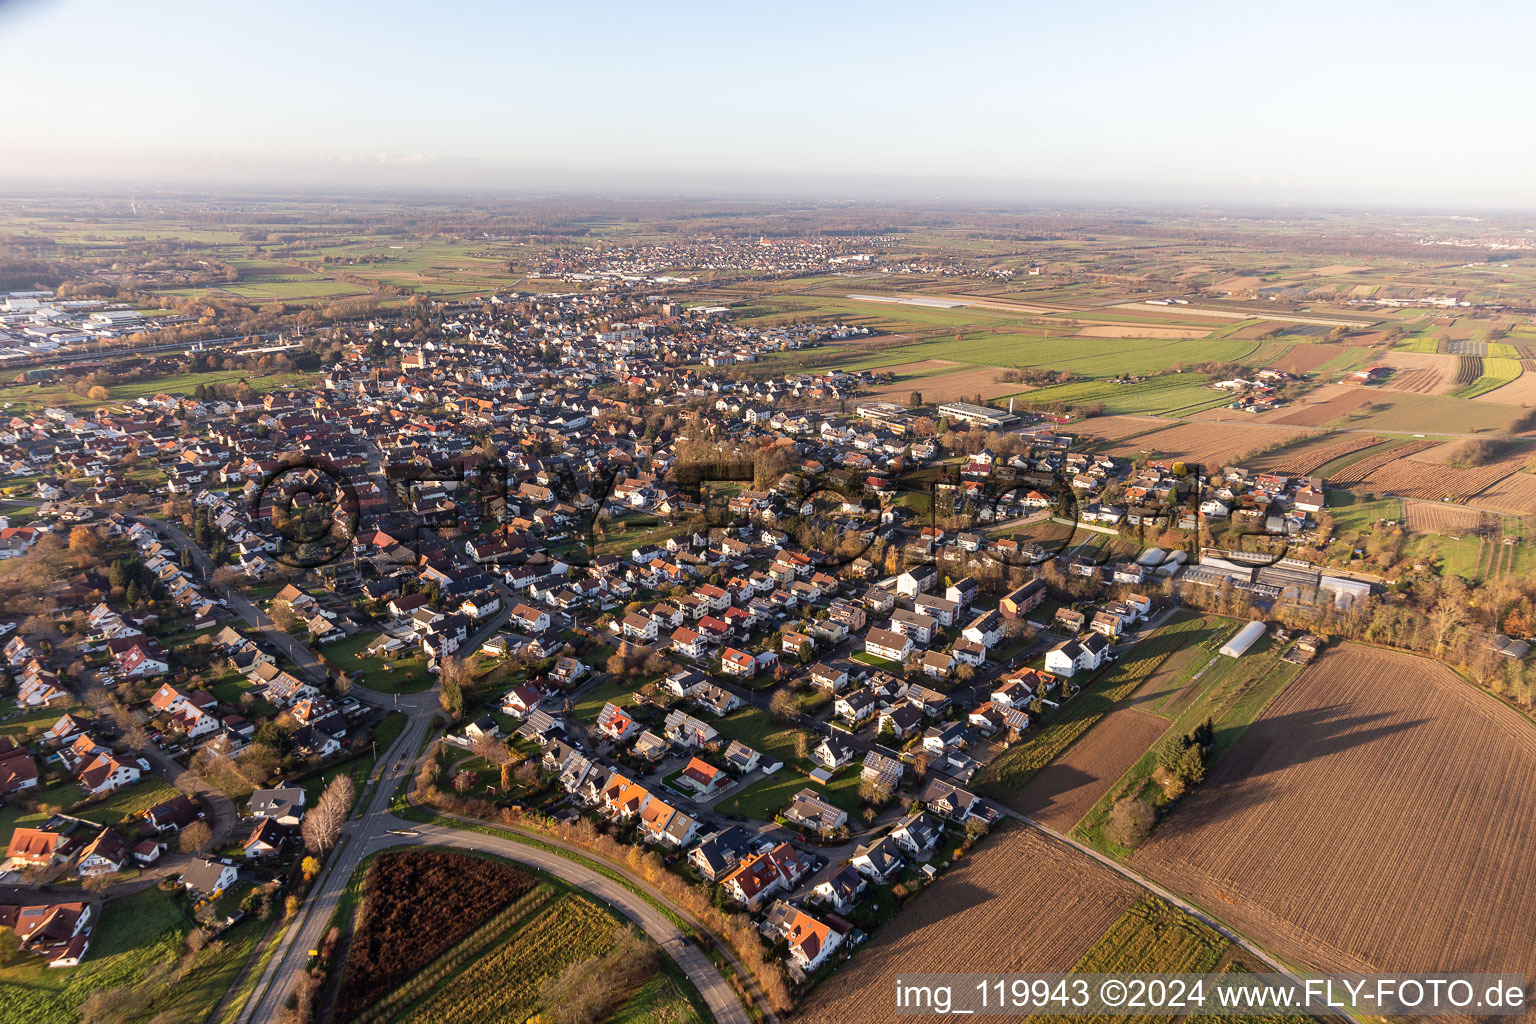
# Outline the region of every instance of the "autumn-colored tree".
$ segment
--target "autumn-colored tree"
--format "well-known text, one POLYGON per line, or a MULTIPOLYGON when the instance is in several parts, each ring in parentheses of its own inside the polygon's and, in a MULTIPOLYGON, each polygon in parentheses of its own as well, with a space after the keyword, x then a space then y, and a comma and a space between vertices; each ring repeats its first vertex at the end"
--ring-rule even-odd
POLYGON ((79 525, 72 528, 69 537, 68 548, 72 552, 89 554, 97 550, 100 546, 98 538, 94 530, 86 526, 79 525))
POLYGON ((789 721, 794 717, 797 711, 797 705, 791 692, 787 689, 781 688, 774 694, 769 703, 769 710, 779 721, 789 721))
POLYGON ((319 860, 313 856, 306 856, 301 863, 301 872, 306 882, 312 882, 318 875, 321 869, 321 864, 319 860))

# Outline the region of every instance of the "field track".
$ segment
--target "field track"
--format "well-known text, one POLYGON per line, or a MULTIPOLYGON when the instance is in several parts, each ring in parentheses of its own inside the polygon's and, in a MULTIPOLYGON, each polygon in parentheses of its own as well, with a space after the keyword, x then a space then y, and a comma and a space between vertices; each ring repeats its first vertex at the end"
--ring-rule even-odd
POLYGON ((1300 674, 1218 764, 1210 779, 1172 813, 1132 859, 1133 866, 1210 907, 1233 926, 1282 956, 1321 971, 1449 970, 1536 972, 1536 919, 1528 901, 1536 882, 1536 728, 1432 661, 1347 643, 1326 653, 1300 674))
MULTIPOLYGON (((897 1016, 891 995, 898 972, 1067 972, 1140 897, 1142 889, 1079 852, 1030 828, 1012 824, 1003 827, 901 911, 900 919, 886 928, 848 965, 822 984, 795 1016, 796 1024, 895 1024, 912 1018, 897 1016)), ((973 1021, 1018 1022, 1018 1017, 969 1017, 973 1021)))

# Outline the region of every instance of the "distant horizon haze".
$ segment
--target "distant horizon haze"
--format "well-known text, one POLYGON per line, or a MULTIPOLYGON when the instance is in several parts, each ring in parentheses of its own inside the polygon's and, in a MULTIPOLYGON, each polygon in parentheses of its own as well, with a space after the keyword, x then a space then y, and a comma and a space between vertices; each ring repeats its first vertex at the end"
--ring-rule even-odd
POLYGON ((18 102, 0 139, 0 186, 227 187, 605 192, 950 201, 1260 203, 1472 210, 1536 210, 1536 136, 1529 131, 1528 41, 1536 35, 1536 4, 1490 3, 1463 10, 1420 2, 1330 5, 1304 0, 1279 10, 1212 3, 979 4, 943 11, 913 3, 642 8, 600 2, 578 10, 464 0, 428 8, 392 0, 306 4, 281 0, 253 8, 165 0, 135 5, 93 0, 0 0, 0 85, 18 102))

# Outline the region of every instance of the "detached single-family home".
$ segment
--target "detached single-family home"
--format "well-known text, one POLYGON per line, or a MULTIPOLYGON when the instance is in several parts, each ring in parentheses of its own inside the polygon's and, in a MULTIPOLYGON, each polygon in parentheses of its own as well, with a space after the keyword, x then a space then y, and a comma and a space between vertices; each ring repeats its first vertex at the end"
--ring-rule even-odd
POLYGON ((182 885, 191 892, 201 896, 212 896, 226 891, 234 884, 238 877, 238 870, 235 866, 212 860, 200 858, 195 860, 182 871, 181 878, 182 885))
POLYGON ((858 846, 849 862, 860 874, 878 884, 885 885, 904 867, 905 861, 900 848, 891 837, 885 836, 871 843, 858 846))

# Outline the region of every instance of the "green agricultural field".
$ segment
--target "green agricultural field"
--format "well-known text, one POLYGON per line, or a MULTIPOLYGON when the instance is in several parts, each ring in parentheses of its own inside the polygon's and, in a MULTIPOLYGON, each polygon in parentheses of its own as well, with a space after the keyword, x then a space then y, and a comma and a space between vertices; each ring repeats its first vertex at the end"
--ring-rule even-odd
MULTIPOLYGON (((80 1018, 80 1007, 93 992, 110 989, 120 990, 114 1019, 129 1024, 140 1024, 152 1018, 171 1024, 190 1024, 203 1018, 223 991, 202 993, 201 1005, 193 1006, 185 993, 163 979, 153 986, 142 987, 155 968, 176 963, 183 952, 183 938, 190 925, 167 893, 154 888, 108 902, 102 910, 87 959, 76 968, 49 969, 32 955, 18 951, 15 935, 7 929, 0 933, 0 1024, 75 1024, 80 1018), (164 1018, 157 1016, 166 1006, 176 1007, 172 1015, 164 1018)), ((209 950, 199 955, 199 967, 209 950)))
POLYGON ((1044 406, 1057 403, 1077 407, 1094 403, 1102 404, 1105 414, 1140 414, 1163 415, 1197 412, 1230 404, 1231 396, 1208 388, 1208 375, 1196 373, 1183 373, 1151 378, 1140 383, 1116 384, 1104 380, 1076 382, 1034 389, 1018 393, 1016 397, 1026 406, 1044 406))
MULTIPOLYGON (((1127 794, 1140 795, 1156 808, 1166 803, 1162 790, 1151 781, 1162 745, 1177 736, 1187 735, 1205 721, 1212 721, 1215 733, 1210 758, 1212 765, 1231 747, 1244 731, 1299 672, 1299 666, 1279 659, 1284 649, 1269 632, 1239 658, 1233 658, 1202 648, 1194 650, 1179 671, 1160 684, 1157 693, 1146 695, 1136 707, 1172 721, 1162 740, 1148 749, 1081 819, 1072 831, 1076 837, 1113 856, 1124 857, 1132 853, 1108 840, 1102 832, 1114 803, 1127 794)), ((1234 620, 1225 620, 1231 633, 1239 624, 1234 620)))
POLYGON ((104 825, 111 825, 132 820, 154 805, 176 795, 178 791, 167 781, 156 775, 144 775, 140 782, 123 788, 100 802, 79 808, 74 812, 79 816, 104 825))
POLYGON ((810 319, 838 320, 852 325, 865 326, 891 333, 902 333, 916 330, 1011 324, 1021 322, 1027 314, 968 306, 947 308, 895 302, 853 300, 838 296, 782 294, 767 296, 734 310, 735 317, 744 323, 763 325, 810 319))
POLYGON ((76 394, 57 382, 40 385, 17 385, 0 387, 0 406, 10 403, 7 412, 29 414, 53 406, 79 411, 130 401, 162 392, 191 395, 199 384, 234 386, 243 379, 259 394, 310 386, 317 378, 318 374, 299 371, 278 371, 267 373, 239 370, 222 370, 152 378, 109 385, 109 399, 98 401, 76 394))
POLYGON ((408 655, 389 660, 376 657, 363 657, 363 652, 381 635, 377 633, 360 633, 349 638, 326 645, 320 649, 328 662, 337 668, 348 673, 357 683, 375 691, 390 693, 415 693, 431 688, 436 678, 426 670, 426 657, 417 649, 408 655))
POLYGON ((366 290, 356 285, 330 279, 317 274, 295 271, 294 276, 282 278, 263 278, 247 282, 220 285, 218 289, 247 299, 260 301, 285 302, 311 298, 329 298, 366 294, 366 290))
POLYGON ((1523 371, 1521 363, 1518 358, 1499 357, 1490 357, 1482 359, 1483 373, 1470 384, 1451 392, 1453 398, 1471 398, 1496 389, 1520 377, 1523 371))
POLYGON ((842 369, 870 369, 927 359, 942 359, 987 366, 1068 370, 1087 377, 1108 378, 1124 374, 1147 375, 1161 373, 1175 366, 1209 363, 1244 362, 1260 347, 1258 341, 1235 339, 1112 339, 1042 336, 1001 330, 994 332, 968 332, 957 338, 940 339, 884 350, 880 355, 849 363, 842 369))

